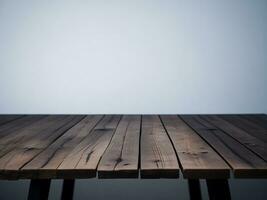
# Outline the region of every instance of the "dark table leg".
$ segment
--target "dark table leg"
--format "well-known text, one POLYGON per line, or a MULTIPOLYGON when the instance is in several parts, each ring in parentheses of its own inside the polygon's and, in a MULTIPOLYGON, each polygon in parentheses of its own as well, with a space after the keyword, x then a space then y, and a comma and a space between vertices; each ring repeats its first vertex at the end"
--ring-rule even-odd
POLYGON ((188 179, 188 183, 189 189, 190 200, 200 200, 202 199, 201 194, 200 183, 198 179, 188 179))
POLYGON ((208 190, 210 200, 230 200, 231 198, 229 186, 228 181, 227 179, 214 179, 216 180, 210 179, 206 179, 208 190))
POLYGON ((28 200, 47 200, 48 198, 50 186, 51 181, 50 179, 34 180, 36 179, 32 180, 31 181, 28 196, 28 200))
POLYGON ((74 191, 75 180, 71 179, 65 179, 63 183, 63 186, 61 198, 63 200, 71 200, 73 199, 73 195, 74 191))

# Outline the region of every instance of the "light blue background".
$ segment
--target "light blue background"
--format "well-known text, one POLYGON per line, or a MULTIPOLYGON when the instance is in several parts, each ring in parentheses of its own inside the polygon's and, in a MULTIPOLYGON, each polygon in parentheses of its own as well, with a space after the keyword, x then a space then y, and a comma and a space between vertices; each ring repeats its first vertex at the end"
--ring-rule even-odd
POLYGON ((267 113, 267 0, 261 0, 125 0, 76 0, 70 1, 0 0, 0 113, 144 113, 256 113, 267 113))

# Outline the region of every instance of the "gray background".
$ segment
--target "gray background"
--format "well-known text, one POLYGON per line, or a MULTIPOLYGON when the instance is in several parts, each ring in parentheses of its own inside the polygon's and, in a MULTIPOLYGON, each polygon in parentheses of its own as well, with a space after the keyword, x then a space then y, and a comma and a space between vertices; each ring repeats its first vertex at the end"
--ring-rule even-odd
POLYGON ((0 0, 0 92, 1 96, 0 113, 142 113, 238 113, 267 112, 267 55, 267 0, 261 0, 125 0, 78 0, 72 1, 0 0))
MULTIPOLYGON (((103 180, 99 179, 77 180, 76 182, 74 194, 74 200, 107 200, 105 199, 114 200, 189 200, 189 195, 187 181, 181 178, 175 179, 137 180, 130 179, 120 180, 103 180)), ((267 188, 267 180, 250 180, 230 179, 229 181, 231 192, 232 200, 266 200, 267 194, 266 190, 267 188)), ((29 186, 29 181, 0 181, 0 200, 20 200, 27 199, 27 194, 29 186)), ((51 186, 49 196, 49 200, 59 200, 61 194, 62 180, 53 180, 51 186)), ((208 200, 207 188, 204 180, 201 180, 202 194, 203 200, 208 200)))
MULTIPOLYGON (((0 0, 0 113, 135 113, 263 113, 267 113, 267 55, 267 0, 259 0, 128 0, 78 0, 72 1, 0 0)), ((188 190, 186 181, 181 178, 177 180, 77 180, 74 199, 136 199, 157 200, 188 199, 188 190)), ((266 199, 267 180, 234 180, 230 179, 233 199, 266 199)), ((26 199, 29 181, 0 181, 0 199, 26 199)), ((62 181, 53 181, 49 199, 59 199, 62 181)), ((203 195, 207 199, 206 185, 202 181, 203 195)))

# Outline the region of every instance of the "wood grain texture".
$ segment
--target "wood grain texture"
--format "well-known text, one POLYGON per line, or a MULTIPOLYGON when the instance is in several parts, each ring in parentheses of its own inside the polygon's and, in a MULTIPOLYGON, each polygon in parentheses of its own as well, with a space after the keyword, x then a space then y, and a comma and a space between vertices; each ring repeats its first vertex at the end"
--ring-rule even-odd
POLYGON ((0 179, 47 179, 56 178, 65 179, 88 178, 96 177, 98 172, 98 178, 138 178, 140 172, 141 178, 178 178, 180 167, 185 178, 194 179, 198 178, 213 179, 229 178, 229 172, 233 171, 235 178, 267 178, 266 161, 266 115, 185 115, 181 116, 173 115, 146 115, 142 116, 138 115, 85 115, 28 115, 15 118, 6 118, 0 126, 0 179))
POLYGON ((72 178, 78 177, 83 178, 94 177, 96 176, 97 166, 102 156, 110 142, 115 131, 121 118, 121 115, 108 115, 103 118, 100 122, 92 131, 88 136, 77 145, 75 147, 68 155, 63 161, 58 168, 58 172, 57 177, 72 178))
POLYGON ((141 120, 141 116, 127 115, 122 118, 119 124, 113 137, 110 144, 104 154, 99 164, 98 169, 98 178, 138 178, 138 170, 139 148, 139 143, 141 120))
POLYGON ((47 116, 45 115, 28 115, 30 116, 21 117, 18 119, 12 121, 6 124, 0 126, 0 144, 6 144, 4 138, 2 141, 2 138, 7 137, 11 137, 11 135, 16 135, 20 134, 22 129, 27 126, 28 126, 33 123, 47 116))
POLYGON ((237 127, 225 120, 218 116, 215 116, 208 115, 204 116, 201 116, 201 117, 215 126, 233 138, 237 140, 237 141, 245 146, 266 161, 267 161, 267 144, 261 140, 249 134, 243 130, 237 127))
POLYGON ((40 135, 44 135, 52 132, 49 130, 51 130, 55 127, 62 125, 63 120, 66 120, 67 116, 48 116, 43 119, 38 121, 37 122, 18 130, 19 131, 15 131, 10 134, 6 134, 5 136, 1 138, 0 143, 1 144, 5 145, 14 144, 22 145, 29 139, 34 137, 39 134, 40 135))
POLYGON ((242 117, 247 119, 254 123, 255 124, 259 125, 260 126, 266 130, 267 130, 267 115, 265 114, 252 114, 248 115, 241 115, 242 117))
POLYGON ((6 124, 5 125, 0 127, 0 133, 2 137, 0 139, 0 157, 4 156, 4 155, 13 150, 23 145, 23 142, 25 142, 36 135, 44 126, 47 123, 56 123, 58 119, 62 120, 62 118, 55 118, 55 116, 51 117, 43 116, 26 116, 28 117, 21 118, 13 122, 6 124))
POLYGON ((267 129, 264 128, 259 125, 252 122, 244 117, 243 117, 239 115, 221 115, 220 117, 225 120, 229 122, 235 126, 243 130, 253 136, 267 143, 267 129))
POLYGON ((23 130, 28 129, 25 127, 29 126, 30 128, 30 125, 46 117, 47 116, 38 116, 34 115, 36 116, 28 116, 21 118, 18 119, 7 124, 0 126, 0 157, 4 156, 7 153, 15 148, 21 143, 22 139, 27 137, 27 135, 22 134, 24 133, 23 130))
POLYGON ((230 168, 220 156, 197 134, 186 124, 185 124, 183 120, 177 116, 173 115, 162 115, 161 118, 166 129, 172 141, 181 164, 183 175, 186 178, 192 179, 207 178, 229 178, 230 172, 230 168))
POLYGON ((0 125, 1 125, 11 122, 15 120, 23 117, 25 115, 0 115, 0 125))
POLYGON ((230 136, 199 116, 193 115, 188 115, 186 116, 182 116, 183 120, 190 126, 204 139, 224 158, 227 162, 232 167, 235 178, 267 178, 267 163, 262 159, 243 145, 230 136))
POLYGON ((66 132, 47 148, 43 151, 31 161, 23 167, 20 173, 20 177, 27 178, 57 178, 57 169, 64 160, 73 149, 84 139, 89 135, 91 131, 96 125, 103 117, 99 115, 92 116, 87 116, 66 132))
POLYGON ((141 143, 141 170, 140 168, 141 174, 141 178, 175 178, 179 176, 179 167, 176 155, 169 138, 161 122, 159 117, 155 115, 146 115, 142 117, 141 143))
POLYGON ((52 143, 59 137, 67 130, 80 121, 84 116, 50 116, 33 124, 22 131, 24 133, 18 134, 20 139, 16 142, 16 146, 0 158, 0 175, 7 178, 18 178, 19 169, 29 162, 37 155, 41 152, 48 146, 52 143))

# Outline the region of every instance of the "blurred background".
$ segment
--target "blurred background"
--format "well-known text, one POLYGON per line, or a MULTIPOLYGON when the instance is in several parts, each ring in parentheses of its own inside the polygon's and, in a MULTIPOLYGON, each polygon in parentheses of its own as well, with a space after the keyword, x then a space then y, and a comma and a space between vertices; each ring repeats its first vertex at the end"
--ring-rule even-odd
POLYGON ((137 0, 133 1, 117 0, 52 0, 48 1, 32 0, 0 0, 0 113, 41 113, 45 114, 60 113, 113 113, 140 113, 144 114, 155 113, 181 114, 189 113, 267 113, 267 88, 267 0, 137 0))

